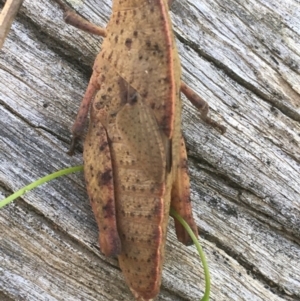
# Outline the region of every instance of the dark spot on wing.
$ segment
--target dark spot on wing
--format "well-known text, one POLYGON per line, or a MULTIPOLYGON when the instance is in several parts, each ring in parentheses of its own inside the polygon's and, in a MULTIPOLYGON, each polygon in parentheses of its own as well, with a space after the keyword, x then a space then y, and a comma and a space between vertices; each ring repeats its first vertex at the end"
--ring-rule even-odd
POLYGON ((102 173, 100 171, 98 174, 98 182, 100 186, 105 185, 111 184, 110 183, 112 179, 112 171, 111 169, 107 169, 106 171, 102 173))
POLYGON ((132 43, 132 39, 131 38, 127 38, 125 41, 125 44, 129 51, 131 49, 132 43))

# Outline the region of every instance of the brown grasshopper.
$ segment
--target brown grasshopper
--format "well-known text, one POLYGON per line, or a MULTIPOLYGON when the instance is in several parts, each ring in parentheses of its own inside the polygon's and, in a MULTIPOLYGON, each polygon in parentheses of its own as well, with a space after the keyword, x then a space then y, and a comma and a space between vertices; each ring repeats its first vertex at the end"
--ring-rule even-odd
MULTIPOLYGON (((87 189, 100 233, 99 238, 101 251, 108 256, 117 256, 126 281, 137 300, 151 300, 158 294, 160 287, 170 205, 186 220, 197 236, 197 228, 192 215, 186 150, 181 131, 181 107, 180 92, 184 93, 191 102, 202 111, 201 117, 208 123, 224 132, 225 128, 208 117, 208 105, 185 84, 181 80, 181 68, 168 11, 171 0, 113 0, 112 14, 106 29, 99 28, 78 16, 60 0, 55 0, 65 12, 65 21, 88 32, 105 37, 102 48, 95 61, 91 78, 73 127, 73 142, 81 135, 90 109, 90 125, 84 144, 84 167, 87 189)), ((187 246, 192 241, 180 223, 174 221, 178 240, 187 246)))

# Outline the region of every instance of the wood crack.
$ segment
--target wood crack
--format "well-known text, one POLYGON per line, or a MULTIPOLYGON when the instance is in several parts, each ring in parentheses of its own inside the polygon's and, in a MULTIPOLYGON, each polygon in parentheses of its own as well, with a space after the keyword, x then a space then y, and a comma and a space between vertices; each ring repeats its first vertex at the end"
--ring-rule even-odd
MULTIPOLYGON (((78 48, 74 47, 69 43, 53 33, 48 31, 48 28, 41 26, 33 21, 28 15, 24 14, 21 10, 16 20, 23 24, 31 33, 39 43, 43 43, 45 48, 47 48, 53 51, 60 56, 62 60, 69 63, 76 69, 83 74, 88 80, 92 73, 92 67, 94 59, 95 53, 83 54, 78 48)), ((70 25, 65 24, 66 27, 70 25)))
POLYGON ((228 255, 239 263, 243 267, 247 270, 248 275, 262 283, 266 289, 270 290, 272 293, 277 295, 283 298, 287 301, 297 301, 299 296, 295 295, 291 295, 284 292, 284 288, 265 276, 261 273, 259 271, 256 266, 252 264, 244 257, 242 253, 239 254, 233 251, 234 250, 224 244, 215 236, 211 235, 203 229, 199 228, 198 229, 201 237, 206 240, 210 242, 215 244, 217 248, 221 249, 223 251, 228 255))
MULTIPOLYGON (((63 136, 59 135, 54 131, 52 131, 48 128, 42 126, 38 126, 35 124, 33 124, 30 120, 26 118, 21 114, 17 111, 13 109, 14 108, 7 105, 7 104, 0 99, 0 105, 3 107, 15 117, 19 118, 22 121, 28 125, 32 128, 37 130, 41 130, 53 136, 59 140, 67 144, 71 143, 69 139, 65 139, 63 136)), ((80 153, 84 152, 83 151, 82 145, 81 147, 80 144, 76 147, 76 150, 80 153)))
MULTIPOLYGON (((267 224, 272 229, 273 233, 276 233, 280 235, 291 242, 298 244, 300 247, 300 238, 299 233, 297 230, 287 227, 281 223, 277 220, 273 219, 269 222, 271 216, 257 209, 253 205, 249 209, 249 204, 245 203, 241 197, 243 191, 258 198, 261 197, 254 192, 242 186, 237 182, 233 182, 226 174, 219 172, 210 164, 206 161, 193 156, 189 156, 189 161, 195 166, 197 166, 197 169, 204 170, 206 174, 213 178, 217 178, 223 181, 226 186, 235 190, 238 192, 237 198, 231 197, 226 194, 222 194, 222 190, 219 194, 235 205, 240 208, 242 207, 247 213, 257 219, 261 224, 267 224)), ((222 212, 229 216, 238 216, 238 212, 232 207, 223 205, 221 208, 222 212)), ((213 207, 217 207, 215 203, 213 207)), ((216 199, 214 202, 218 202, 216 199)))
POLYGON ((230 69, 223 63, 217 60, 200 49, 198 45, 194 42, 186 39, 182 36, 176 32, 175 33, 176 37, 181 43, 194 50, 197 54, 213 64, 220 69, 229 77, 239 84, 259 97, 268 103, 274 106, 284 114, 295 121, 300 122, 300 115, 292 106, 287 103, 283 103, 281 98, 284 98, 278 93, 273 92, 272 97, 267 95, 257 88, 252 84, 247 81, 230 69))

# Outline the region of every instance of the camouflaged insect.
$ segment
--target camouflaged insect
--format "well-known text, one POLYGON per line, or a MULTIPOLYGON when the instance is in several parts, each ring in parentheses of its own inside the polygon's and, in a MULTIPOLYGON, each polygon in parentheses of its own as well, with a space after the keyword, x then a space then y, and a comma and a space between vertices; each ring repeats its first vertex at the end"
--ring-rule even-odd
MULTIPOLYGON (((73 127, 73 139, 81 135, 90 107, 90 125, 84 144, 84 169, 88 193, 100 232, 99 238, 101 251, 108 256, 118 256, 119 263, 128 285, 137 300, 151 300, 158 294, 160 287, 170 206, 174 208, 188 223, 197 236, 197 228, 192 216, 186 149, 181 130, 181 105, 180 93, 182 92, 201 110, 203 119, 224 133, 225 129, 207 116, 208 105, 185 84, 181 80, 181 68, 168 11, 171 1, 161 0, 114 0, 111 17, 105 29, 99 28, 71 12, 61 0, 56 0, 65 11, 66 22, 92 33, 104 36, 102 48, 95 61, 92 76, 73 127)), ((186 245, 190 244, 191 240, 184 228, 175 220, 177 238, 186 245)))

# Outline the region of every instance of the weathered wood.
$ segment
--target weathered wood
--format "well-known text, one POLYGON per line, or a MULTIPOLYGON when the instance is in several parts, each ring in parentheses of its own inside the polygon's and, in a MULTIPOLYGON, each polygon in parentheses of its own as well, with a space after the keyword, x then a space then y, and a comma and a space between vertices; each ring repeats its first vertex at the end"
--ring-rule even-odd
MULTIPOLYGON (((189 150, 189 163, 191 174, 193 207, 203 246, 209 262, 212 281, 211 300, 296 300, 300 298, 300 146, 300 84, 299 24, 300 10, 298 1, 261 0, 237 1, 182 0, 173 2, 172 16, 183 67, 183 78, 211 105, 211 115, 228 127, 224 137, 200 121, 197 111, 184 99, 184 132, 189 150)), ((82 159, 80 151, 72 159, 65 154, 70 140, 69 132, 90 75, 92 64, 101 40, 64 24, 61 13, 52 1, 25 1, 0 54, 0 176, 1 198, 40 177, 63 167, 80 164, 82 159)), ((132 300, 115 259, 108 259, 100 253, 97 243, 97 229, 85 190, 82 174, 74 174, 68 177, 61 178, 30 192, 0 212, 0 269, 1 299, 14 300, 132 300)), ((176 241, 173 226, 170 225, 163 276, 162 288, 158 300, 197 300, 203 295, 204 281, 195 248, 185 247, 176 241)), ((82 4, 77 1, 75 7, 84 17, 104 27, 109 17, 111 1, 86 1, 82 4)))
POLYGON ((2 47, 5 39, 10 30, 12 23, 13 22, 18 11, 23 2, 23 0, 6 0, 5 5, 2 10, 0 16, 0 50, 2 47))

